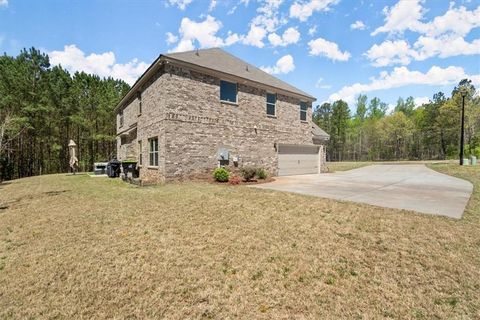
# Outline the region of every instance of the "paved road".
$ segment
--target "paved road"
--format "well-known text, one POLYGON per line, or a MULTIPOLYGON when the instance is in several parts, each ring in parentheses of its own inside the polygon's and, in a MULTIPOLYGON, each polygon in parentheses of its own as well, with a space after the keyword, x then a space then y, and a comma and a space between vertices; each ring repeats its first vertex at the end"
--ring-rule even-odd
POLYGON ((472 184, 467 181, 439 173, 424 166, 425 165, 373 165, 348 171, 331 173, 277 177, 274 182, 258 185, 256 187, 304 194, 328 198, 364 203, 391 208, 411 210, 423 213, 441 215, 459 219, 462 215, 473 189, 472 184))

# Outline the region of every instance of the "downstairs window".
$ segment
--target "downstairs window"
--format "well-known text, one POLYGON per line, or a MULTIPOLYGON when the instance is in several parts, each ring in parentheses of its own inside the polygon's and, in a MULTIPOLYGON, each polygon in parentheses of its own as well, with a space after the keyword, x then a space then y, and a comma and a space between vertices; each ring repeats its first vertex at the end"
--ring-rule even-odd
POLYGON ((158 166, 158 138, 157 137, 149 139, 149 165, 152 166, 158 166))

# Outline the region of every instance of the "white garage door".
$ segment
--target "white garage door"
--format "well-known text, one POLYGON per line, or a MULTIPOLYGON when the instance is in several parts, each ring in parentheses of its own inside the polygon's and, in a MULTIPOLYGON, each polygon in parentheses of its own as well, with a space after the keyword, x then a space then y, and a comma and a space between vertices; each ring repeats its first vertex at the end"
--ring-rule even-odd
POLYGON ((318 146, 311 146, 305 145, 299 146, 279 145, 278 154, 278 160, 279 176, 306 174, 315 174, 319 172, 319 160, 318 156, 319 148, 318 146))

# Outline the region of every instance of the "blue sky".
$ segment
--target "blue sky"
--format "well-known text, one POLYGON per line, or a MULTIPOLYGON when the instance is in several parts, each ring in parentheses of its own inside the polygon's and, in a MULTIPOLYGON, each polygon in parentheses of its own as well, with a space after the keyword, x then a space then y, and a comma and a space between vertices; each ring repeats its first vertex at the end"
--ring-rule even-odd
POLYGON ((480 1, 406 0, 402 1, 306 0, 167 0, 163 1, 143 0, 134 1, 118 0, 89 1, 33 0, 0 0, 0 51, 14 56, 24 47, 37 47, 49 53, 52 64, 60 64, 71 71, 81 70, 105 76, 114 76, 132 83, 160 53, 218 46, 317 97, 319 103, 343 98, 354 109, 353 100, 362 92, 371 98, 375 96, 393 105, 399 97, 413 96, 420 103, 440 90, 449 94, 457 82, 465 77, 471 78, 478 87, 480 83, 480 1))

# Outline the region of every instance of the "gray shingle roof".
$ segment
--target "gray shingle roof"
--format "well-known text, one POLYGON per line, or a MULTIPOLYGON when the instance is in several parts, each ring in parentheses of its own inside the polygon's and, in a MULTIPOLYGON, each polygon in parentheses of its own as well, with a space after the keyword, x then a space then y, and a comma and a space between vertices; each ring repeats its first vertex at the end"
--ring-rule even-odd
POLYGON ((314 139, 323 140, 329 140, 330 136, 330 135, 323 130, 314 123, 312 125, 312 133, 314 137, 314 139))
POLYGON ((165 54, 164 56, 171 59, 192 64, 245 79, 289 92, 308 98, 310 100, 316 100, 314 97, 303 91, 273 76, 250 64, 238 58, 219 48, 213 48, 209 49, 206 49, 175 53, 165 54))

